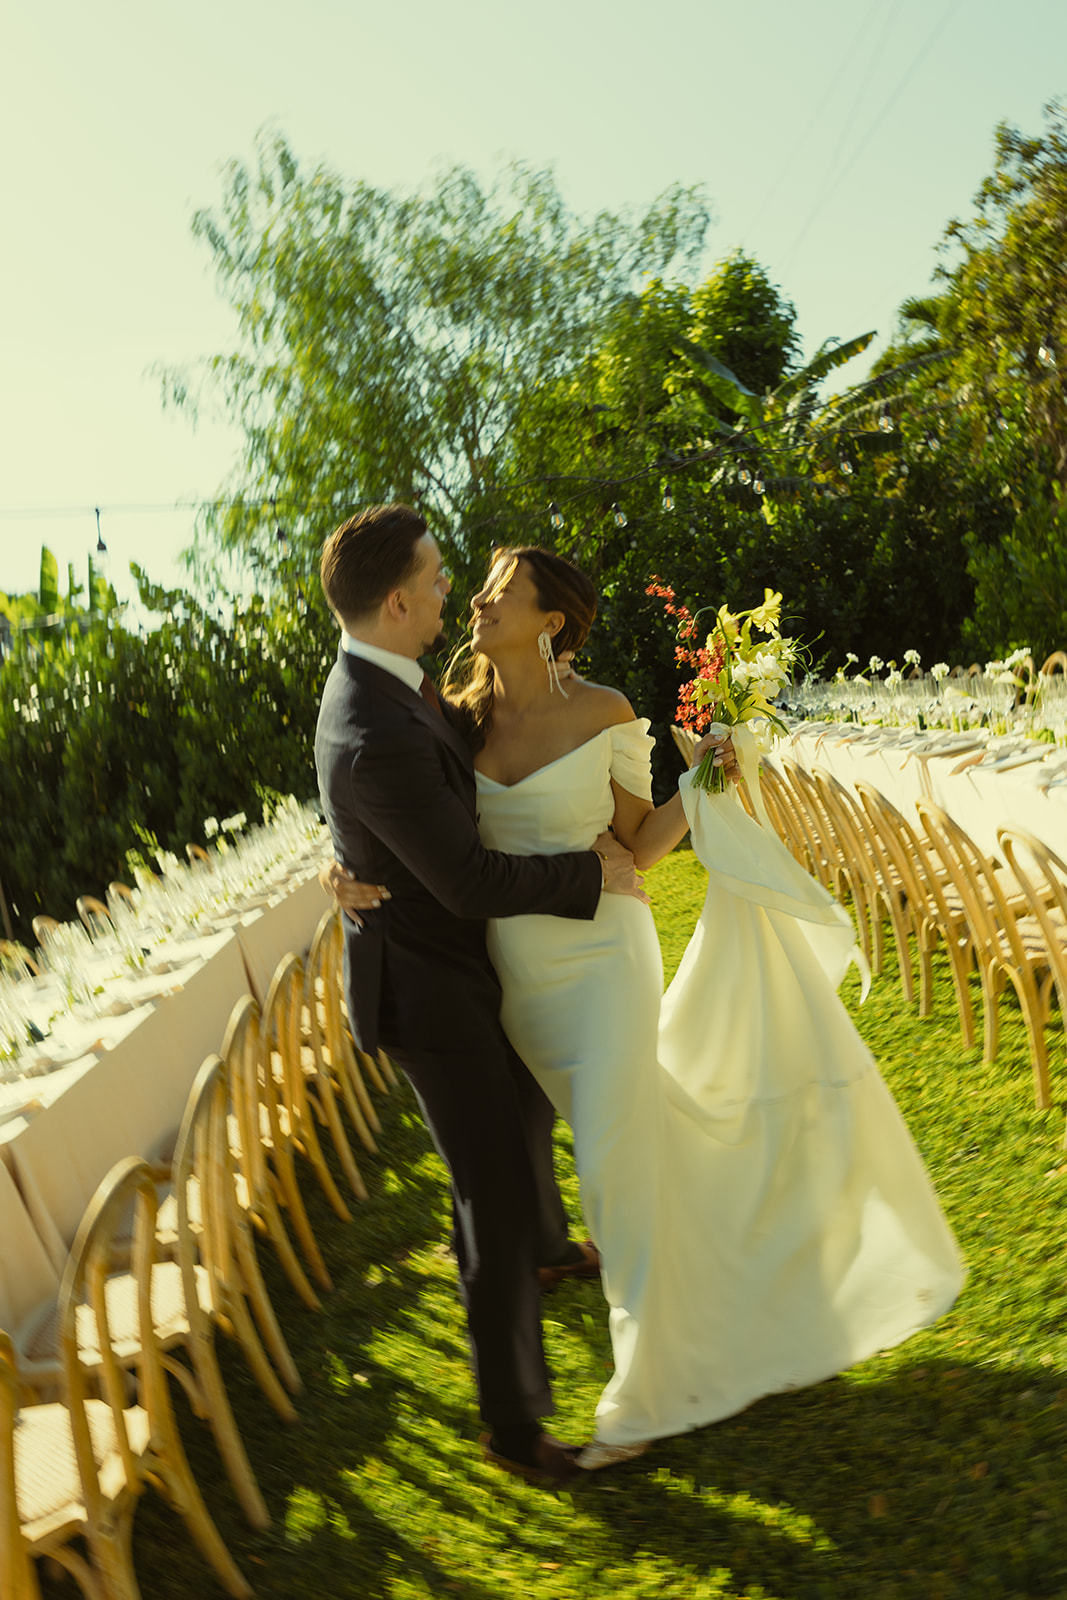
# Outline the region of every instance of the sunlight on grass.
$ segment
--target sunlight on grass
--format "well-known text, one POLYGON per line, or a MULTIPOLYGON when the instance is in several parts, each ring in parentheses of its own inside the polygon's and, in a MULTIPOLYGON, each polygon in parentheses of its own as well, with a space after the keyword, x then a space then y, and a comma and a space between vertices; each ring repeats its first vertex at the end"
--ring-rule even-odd
MULTIPOLYGON (((555 1495, 506 1477, 482 1461, 455 1269, 448 1252, 449 1206, 440 1166, 405 1085, 379 1104, 382 1156, 359 1155, 371 1196, 343 1227, 302 1169, 304 1192, 336 1286, 317 1315, 297 1303, 267 1246, 260 1254, 274 1300, 305 1381, 298 1428, 280 1428, 228 1341, 218 1339, 228 1389, 275 1524, 256 1535, 242 1522, 208 1434, 176 1399, 192 1462, 225 1538, 262 1597, 386 1600, 449 1596, 478 1600, 646 1600, 1026 1600, 1067 1595, 1067 1563, 1061 1533, 1067 1511, 1067 1301, 1062 1253, 1067 1197, 1062 1112, 1035 1112, 1024 1029, 1014 1000, 1004 997, 1001 1054, 992 1068, 961 1046, 947 965, 937 958, 934 1017, 922 1023, 905 1003, 892 959, 861 1008, 854 974, 841 993, 878 1061, 928 1165, 969 1265, 961 1302, 932 1329, 824 1384, 768 1399, 713 1427, 659 1443, 644 1458, 555 1495)), ((545 1340, 558 1402, 551 1429, 564 1439, 589 1437, 597 1395, 612 1368, 605 1307, 596 1284, 574 1284, 545 1299, 545 1340)), ((137 1511, 137 1565, 146 1597, 174 1600, 213 1590, 179 1526, 151 1495, 137 1511)), ((670 979, 704 898, 705 877, 690 850, 677 850, 647 878, 670 979)), ((557 1167, 576 1234, 582 1219, 568 1133, 558 1130, 557 1167)), ((1054 1094, 1064 1095, 1062 1033, 1051 1032, 1054 1094)))

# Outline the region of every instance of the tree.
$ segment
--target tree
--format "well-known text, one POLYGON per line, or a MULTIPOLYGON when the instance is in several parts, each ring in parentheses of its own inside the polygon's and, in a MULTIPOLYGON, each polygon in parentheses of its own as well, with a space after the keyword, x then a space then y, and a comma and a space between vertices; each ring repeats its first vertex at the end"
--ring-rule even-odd
MULTIPOLYGON (((303 172, 283 138, 260 141, 256 171, 231 163, 221 208, 197 214, 194 230, 211 248, 221 287, 237 312, 242 349, 209 363, 227 408, 244 425, 244 457, 223 496, 227 504, 207 513, 201 531, 201 554, 213 543, 275 567, 277 522, 305 566, 333 522, 355 504, 399 498, 421 507, 454 569, 469 576, 482 564, 489 540, 479 537, 483 494, 495 481, 513 433, 531 399, 578 364, 607 311, 643 277, 692 260, 702 247, 709 214, 697 191, 670 190, 641 217, 604 212, 586 224, 568 212, 550 175, 513 165, 488 189, 464 168, 446 173, 431 192, 403 195, 342 178, 324 168, 303 172)), ((168 374, 165 393, 182 407, 196 405, 186 374, 168 374)))
POLYGON ((55 626, 13 629, 10 652, 0 664, 0 874, 18 936, 29 942, 32 917, 41 912, 69 919, 80 894, 104 895, 109 880, 126 876, 126 853, 154 834, 164 848, 182 853, 187 842, 204 842, 204 818, 242 811, 255 819, 265 800, 294 792, 302 801, 315 795, 313 737, 319 696, 336 649, 336 629, 321 600, 305 607, 268 604, 258 597, 233 606, 231 616, 204 608, 184 592, 155 586, 136 568, 142 606, 156 613, 159 625, 144 633, 125 630, 115 609, 55 626))
POLYGON ((972 217, 950 221, 944 234, 937 292, 902 305, 899 337, 875 371, 924 353, 940 358, 918 371, 900 395, 907 464, 946 518, 958 521, 973 599, 960 638, 968 655, 1001 655, 1024 643, 1042 656, 1065 642, 1067 630, 1056 596, 1064 568, 1062 499, 1067 480, 1067 392, 1063 354, 1067 335, 1067 105, 1046 106, 1044 135, 1030 138, 1004 123, 996 130, 994 169, 979 188, 972 217))

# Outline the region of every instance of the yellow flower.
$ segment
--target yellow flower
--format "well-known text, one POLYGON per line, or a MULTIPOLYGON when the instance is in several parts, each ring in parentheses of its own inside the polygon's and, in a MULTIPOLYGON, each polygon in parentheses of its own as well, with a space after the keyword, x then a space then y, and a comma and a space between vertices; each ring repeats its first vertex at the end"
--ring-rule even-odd
MULTIPOLYGON (((723 604, 719 609, 717 615, 717 626, 727 641, 728 645, 733 646, 738 636, 739 630, 738 620, 729 610, 727 605, 723 604)), ((709 640, 714 636, 709 635, 709 640)))
POLYGON ((764 601, 760 606, 753 608, 750 614, 753 624, 763 631, 769 633, 776 632, 779 625, 783 595, 765 587, 764 601))

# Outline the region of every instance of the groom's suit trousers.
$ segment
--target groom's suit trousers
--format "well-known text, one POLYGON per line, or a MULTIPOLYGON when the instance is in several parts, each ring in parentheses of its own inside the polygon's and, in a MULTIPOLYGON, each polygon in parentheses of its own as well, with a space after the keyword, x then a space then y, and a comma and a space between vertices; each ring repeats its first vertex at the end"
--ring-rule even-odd
POLYGON ((345 918, 345 986, 355 1042, 370 1053, 382 1045, 411 1080, 452 1180, 456 1246, 483 1417, 494 1426, 536 1419, 552 1409, 542 1345, 536 1268, 565 1221, 551 1171, 551 1108, 503 1035, 499 1020, 500 987, 485 950, 485 918, 537 912, 590 919, 600 895, 600 863, 589 851, 546 857, 515 857, 484 849, 477 834, 475 777, 468 748, 445 716, 382 668, 341 651, 324 690, 316 737, 316 761, 323 804, 339 861, 364 881, 387 884, 391 897, 378 911, 362 913, 362 928, 345 918))

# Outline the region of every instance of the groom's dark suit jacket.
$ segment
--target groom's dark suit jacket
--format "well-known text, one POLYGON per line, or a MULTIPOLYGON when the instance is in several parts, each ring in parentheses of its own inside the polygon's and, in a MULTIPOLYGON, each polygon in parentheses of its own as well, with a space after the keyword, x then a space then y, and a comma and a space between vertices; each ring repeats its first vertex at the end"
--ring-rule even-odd
POLYGON ((477 830, 475 777, 469 749, 447 717, 390 673, 341 649, 323 693, 315 743, 321 798, 339 860, 361 880, 385 884, 393 897, 378 910, 362 912, 362 929, 345 917, 346 981, 353 1032, 361 1049, 373 1054, 381 1043, 403 1053, 472 1049, 498 1026, 500 989, 486 953, 485 918, 535 912, 588 920, 594 916, 601 891, 601 863, 592 852, 518 858, 482 847, 477 830))

